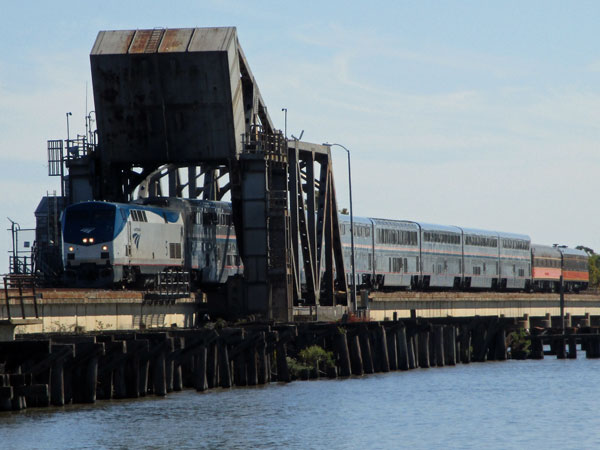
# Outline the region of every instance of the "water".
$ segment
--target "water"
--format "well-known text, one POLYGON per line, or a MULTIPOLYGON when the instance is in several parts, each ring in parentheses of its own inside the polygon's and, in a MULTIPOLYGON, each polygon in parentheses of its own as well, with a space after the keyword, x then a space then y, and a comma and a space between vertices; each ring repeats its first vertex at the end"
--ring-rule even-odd
POLYGON ((23 412, 0 414, 0 447, 5 448, 152 448, 205 448, 228 449, 266 448, 318 449, 427 448, 523 448, 527 446, 554 448, 596 448, 600 446, 600 415, 598 408, 600 377, 600 360, 559 360, 549 357, 542 361, 510 361, 396 372, 342 380, 328 380, 279 384, 253 388, 219 389, 200 394, 190 390, 171 394, 162 400, 151 396, 140 400, 102 401, 95 405, 27 410, 23 412))

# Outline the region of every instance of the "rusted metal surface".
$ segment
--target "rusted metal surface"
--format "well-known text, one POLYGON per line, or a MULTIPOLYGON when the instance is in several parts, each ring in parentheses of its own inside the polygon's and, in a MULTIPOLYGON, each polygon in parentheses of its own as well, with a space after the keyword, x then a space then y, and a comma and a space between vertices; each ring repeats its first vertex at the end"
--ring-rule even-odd
POLYGON ((99 33, 91 53, 93 55, 101 55, 122 54, 127 53, 135 32, 136 31, 101 31, 99 33))
POLYGON ((153 30, 138 30, 135 34, 128 50, 128 53, 134 54, 139 53, 144 53, 149 41, 151 36, 152 36, 153 30))
POLYGON ((158 50, 159 53, 183 52, 187 51, 190 40, 194 30, 192 29, 167 29, 165 32, 158 50))

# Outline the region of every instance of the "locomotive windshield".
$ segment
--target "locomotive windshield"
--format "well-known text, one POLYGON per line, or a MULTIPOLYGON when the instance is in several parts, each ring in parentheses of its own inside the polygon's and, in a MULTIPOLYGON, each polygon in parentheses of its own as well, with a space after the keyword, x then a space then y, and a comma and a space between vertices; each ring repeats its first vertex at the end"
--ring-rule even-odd
POLYGON ((65 243, 82 244, 84 238, 93 238, 93 243, 107 242, 113 240, 115 221, 115 215, 116 209, 113 205, 109 205, 94 203, 89 204, 75 205, 66 210, 63 228, 63 238, 65 243))

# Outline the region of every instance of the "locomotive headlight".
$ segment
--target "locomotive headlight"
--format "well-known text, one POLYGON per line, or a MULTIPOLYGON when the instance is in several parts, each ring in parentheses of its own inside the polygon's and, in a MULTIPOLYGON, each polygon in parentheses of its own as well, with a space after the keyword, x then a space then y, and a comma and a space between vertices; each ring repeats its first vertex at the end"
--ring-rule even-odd
POLYGON ((88 241, 90 244, 94 243, 94 238, 92 237, 90 237, 88 241))
POLYGON ((83 238, 82 241, 85 245, 86 244, 88 243, 88 238, 83 238))
POLYGON ((69 252, 73 252, 74 251, 74 247, 73 246, 69 246, 68 249, 69 252))
POLYGON ((102 251, 108 251, 108 247, 107 245, 103 245, 102 247, 102 251))

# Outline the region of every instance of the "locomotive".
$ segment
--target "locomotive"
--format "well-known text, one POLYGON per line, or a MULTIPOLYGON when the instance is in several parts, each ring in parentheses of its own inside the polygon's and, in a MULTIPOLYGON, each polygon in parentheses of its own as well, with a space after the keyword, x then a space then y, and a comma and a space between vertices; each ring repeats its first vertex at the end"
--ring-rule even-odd
POLYGON ((92 201, 75 204, 66 208, 62 218, 64 272, 66 285, 93 287, 108 287, 116 285, 129 285, 139 287, 148 287, 155 283, 159 273, 169 271, 185 271, 190 273, 192 283, 208 286, 217 286, 225 283, 229 277, 243 272, 231 218, 231 204, 224 202, 170 198, 149 204, 139 203, 115 203, 92 201))
MULTIPOLYGON (((63 215, 63 257, 67 284, 98 287, 121 285, 147 286, 155 283, 157 274, 167 271, 187 271, 195 285, 206 287, 224 285, 230 276, 243 274, 243 266, 239 256, 231 214, 231 203, 170 198, 148 200, 126 204, 92 201, 68 206, 63 215)), ((557 291, 563 278, 565 290, 575 292, 586 289, 589 280, 587 254, 583 251, 560 247, 533 245, 528 235, 430 224, 412 221, 354 217, 355 284, 362 288, 386 290, 401 289, 432 289, 557 291)), ((346 215, 339 215, 339 223, 347 280, 352 283, 350 218, 346 215)))

